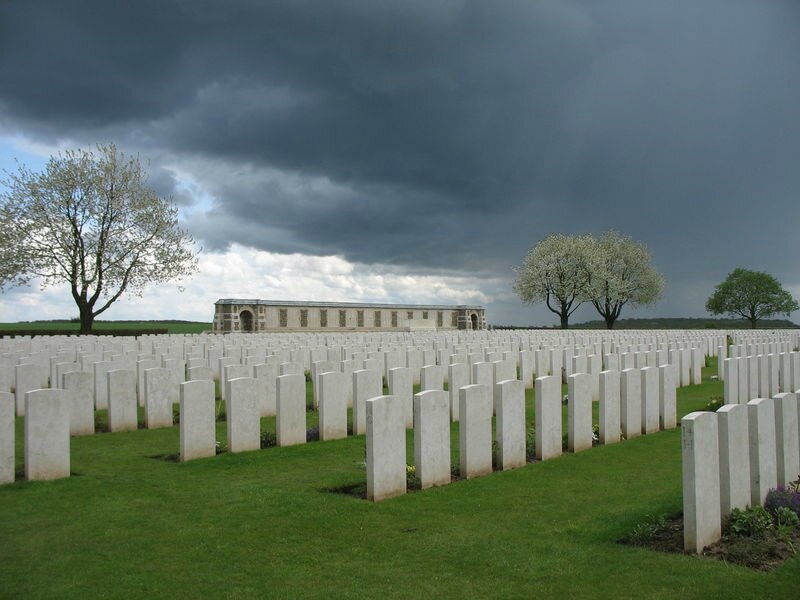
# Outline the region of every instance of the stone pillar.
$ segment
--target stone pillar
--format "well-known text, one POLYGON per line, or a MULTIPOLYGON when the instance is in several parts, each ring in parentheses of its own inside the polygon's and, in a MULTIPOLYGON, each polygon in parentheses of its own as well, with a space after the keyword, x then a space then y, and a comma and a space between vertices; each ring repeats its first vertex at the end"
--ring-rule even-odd
POLYGON ((734 508, 743 509, 749 506, 751 497, 749 445, 748 440, 748 409, 747 405, 727 404, 717 410, 719 438, 720 492, 721 514, 726 517, 734 508))
POLYGON ((366 411, 367 429, 366 434, 367 496, 370 500, 379 501, 406 493, 406 447, 405 416, 406 410, 401 400, 393 396, 380 396, 366 400, 366 411))
POLYGON ((284 375, 277 378, 277 405, 276 428, 277 445, 282 447, 306 443, 306 413, 305 378, 301 375, 284 375))
POLYGON ((775 415, 777 484, 781 486, 786 486, 796 480, 800 474, 800 450, 798 446, 798 404, 796 395, 792 393, 779 393, 773 398, 775 415))
MULTIPOLYGON (((422 489, 451 482, 450 421, 449 397, 446 391, 439 390, 426 390, 414 395, 414 451, 416 475, 419 480, 422 489)), ((425 378, 424 370, 428 367, 423 367, 423 381, 425 378)))
POLYGON ((226 415, 228 446, 228 451, 233 453, 250 451, 260 449, 260 424, 258 394, 258 389, 255 379, 251 377, 237 377, 227 380, 226 385, 226 415))
POLYGON ((536 378, 535 399, 535 451, 537 460, 546 460, 560 456, 562 452, 562 431, 561 388, 561 376, 549 376, 536 378))
POLYGON ((686 552, 700 554, 705 547, 717 541, 721 536, 720 489, 718 446, 717 415, 709 412, 693 412, 683 417, 681 424, 684 531, 684 548, 686 552))
POLYGON ((120 432, 136 430, 138 426, 138 405, 136 395, 136 388, 137 374, 134 370, 116 369, 107 372, 108 423, 110 432, 120 432))
POLYGON ((145 424, 147 429, 153 429, 173 426, 173 417, 171 396, 169 387, 175 385, 172 373, 167 368, 152 368, 144 371, 144 402, 145 424))
POLYGON ((395 367, 388 370, 387 385, 389 394, 398 398, 401 402, 405 411, 405 421, 407 429, 413 427, 413 384, 410 370, 406 367, 395 367))
POLYGON ((180 459, 182 462, 216 455, 215 394, 215 386, 212 380, 203 379, 190 381, 180 384, 180 459))
POLYGON ((70 415, 70 434, 76 436, 92 435, 95 431, 93 377, 91 373, 79 371, 63 373, 61 386, 67 393, 70 415))
POLYGON ((459 421, 459 389, 469 384, 469 368, 467 364, 461 363, 453 363, 448 366, 448 391, 450 399, 451 411, 451 419, 454 423, 459 421))
POLYGON ((353 431, 354 435, 362 435, 366 434, 366 402, 368 399, 378 397, 382 395, 382 377, 379 371, 375 370, 364 369, 353 371, 354 406, 353 407, 353 431))
POLYGON ((324 441, 347 438, 347 399, 345 383, 345 374, 341 372, 329 372, 319 374, 320 390, 319 423, 320 440, 324 441))
POLYGON ((627 440, 633 439, 640 436, 642 427, 641 406, 642 402, 641 397, 641 375, 638 369, 624 369, 621 374, 621 425, 623 434, 627 440))
POLYGON ((620 441, 620 373, 616 370, 608 370, 600 372, 599 383, 599 440, 601 444, 612 444, 620 441))
POLYGON ((747 402, 748 410, 749 444, 750 464, 751 494, 750 502, 751 506, 763 505, 767 492, 777 486, 777 476, 775 430, 775 418, 774 403, 772 399, 762 399, 758 398, 747 402))
POLYGON ((660 408, 659 371, 657 367, 644 367, 641 371, 641 382, 640 386, 641 396, 641 430, 643 434, 650 434, 658 432, 660 428, 660 408))
POLYGON ((473 384, 461 388, 459 392, 460 407, 459 436, 460 458, 460 475, 466 479, 478 477, 492 472, 492 433, 491 429, 493 401, 490 387, 483 384, 473 384))
POLYGON ((24 432, 25 430, 25 478, 30 481, 42 481, 70 477, 70 441, 69 430, 70 424, 69 404, 64 389, 39 389, 26 392, 24 432))
POLYGON ((8 483, 13 483, 15 479, 15 418, 16 408, 14 395, 8 392, 2 391, 0 394, 0 485, 8 483))
POLYGON ((568 445, 570 452, 578 452, 592 448, 592 403, 589 374, 578 372, 568 377, 568 445))
POLYGON ((525 409, 525 392, 523 382, 515 379, 496 382, 494 395, 496 412, 496 437, 498 448, 498 469, 505 470, 526 466, 526 432, 525 409))

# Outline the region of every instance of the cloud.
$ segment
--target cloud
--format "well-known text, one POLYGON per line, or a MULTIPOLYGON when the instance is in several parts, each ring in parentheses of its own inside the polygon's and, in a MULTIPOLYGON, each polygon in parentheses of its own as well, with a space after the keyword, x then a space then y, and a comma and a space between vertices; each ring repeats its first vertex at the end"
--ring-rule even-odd
MULTIPOLYGON (((386 265, 367 265, 350 262, 338 256, 318 256, 298 254, 280 254, 256 250, 235 244, 225 253, 205 252, 200 254, 198 275, 180 283, 149 286, 141 297, 125 295, 99 319, 176 319, 212 321, 214 302, 221 298, 251 298, 289 300, 447 304, 486 304, 493 301, 472 278, 440 274, 415 275, 386 265)), ((14 320, 64 319, 78 315, 67 286, 55 286, 41 291, 34 282, 30 287, 16 288, 0 295, 0 313, 14 320)), ((489 287, 498 284, 493 279, 481 283, 489 287)))
POLYGON ((34 149, 113 142, 148 159, 151 185, 177 202, 185 223, 208 251, 221 255, 238 245, 277 255, 336 256, 378 274, 383 268, 420 276, 448 275, 472 280, 507 321, 551 320, 546 310, 529 310, 508 294, 511 269, 547 233, 619 230, 646 243, 668 282, 667 295, 656 311, 671 315, 703 315, 703 298, 736 265, 768 271, 791 285, 800 285, 794 225, 799 219, 800 93, 800 6, 794 2, 707 2, 638 0, 604 3, 575 1, 447 2, 231 2, 222 4, 142 1, 134 3, 82 2, 0 3, 0 132, 34 149))

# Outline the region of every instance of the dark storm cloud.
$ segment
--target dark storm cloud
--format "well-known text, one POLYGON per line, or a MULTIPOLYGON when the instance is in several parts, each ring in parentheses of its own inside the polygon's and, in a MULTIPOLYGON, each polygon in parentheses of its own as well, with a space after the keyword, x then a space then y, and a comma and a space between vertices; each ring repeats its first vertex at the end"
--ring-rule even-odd
POLYGON ((686 290, 716 282, 735 265, 767 270, 800 285, 797 262, 800 173, 800 6, 795 2, 664 2, 633 0, 626 2, 66 2, 7 2, 0 5, 0 127, 41 140, 114 141, 152 155, 151 184, 187 205, 191 195, 178 185, 172 164, 196 165, 192 176, 215 201, 189 218, 192 229, 210 249, 236 241, 268 250, 340 254, 352 260, 510 275, 510 269, 539 238, 553 231, 600 231, 613 227, 646 242, 675 290, 662 312, 703 312, 686 290))

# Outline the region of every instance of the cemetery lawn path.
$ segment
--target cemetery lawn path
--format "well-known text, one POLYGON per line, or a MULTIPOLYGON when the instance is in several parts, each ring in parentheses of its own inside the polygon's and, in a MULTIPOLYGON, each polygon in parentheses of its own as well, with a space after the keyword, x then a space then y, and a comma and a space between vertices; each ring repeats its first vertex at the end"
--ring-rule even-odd
MULTIPOLYGON (((620 545, 616 541, 647 516, 681 511, 680 429, 668 431, 478 479, 407 495, 376 504, 329 490, 364 482, 364 437, 221 456, 182 464, 167 459, 178 450, 178 427, 72 439, 72 478, 46 483, 19 482, 0 487, 0 598, 703 598, 800 598, 800 558, 794 557, 773 572, 763 573, 711 560, 620 545)), ((703 384, 678 390, 679 415, 704 407, 713 395, 721 395, 721 383, 707 379, 703 384)), ((22 420, 17 421, 17 466, 22 467, 22 420)), ((413 437, 409 431, 408 463, 413 462, 413 437)), ((532 391, 527 398, 529 424, 533 418, 532 391)), ((218 439, 225 441, 225 422, 219 422, 218 439)), ((262 421, 262 428, 274 430, 274 418, 262 421)), ((453 454, 457 461, 457 429, 454 425, 453 454)))

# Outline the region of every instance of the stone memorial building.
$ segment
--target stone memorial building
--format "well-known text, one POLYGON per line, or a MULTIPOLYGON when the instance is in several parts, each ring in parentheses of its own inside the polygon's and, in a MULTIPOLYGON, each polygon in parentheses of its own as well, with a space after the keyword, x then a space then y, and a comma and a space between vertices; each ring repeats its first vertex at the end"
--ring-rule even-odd
POLYGON ((475 330, 486 329, 485 308, 480 306, 454 305, 425 305, 282 301, 247 299, 220 299, 215 304, 215 310, 213 330, 219 333, 235 332, 328 331, 408 331, 431 330, 475 330))

